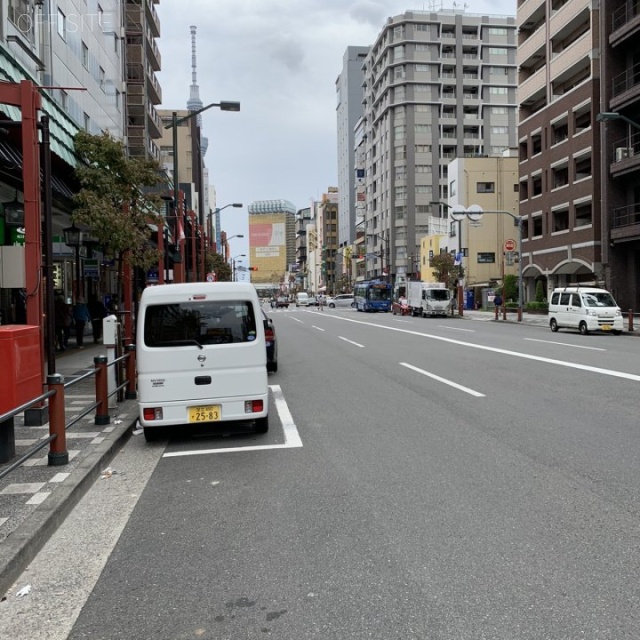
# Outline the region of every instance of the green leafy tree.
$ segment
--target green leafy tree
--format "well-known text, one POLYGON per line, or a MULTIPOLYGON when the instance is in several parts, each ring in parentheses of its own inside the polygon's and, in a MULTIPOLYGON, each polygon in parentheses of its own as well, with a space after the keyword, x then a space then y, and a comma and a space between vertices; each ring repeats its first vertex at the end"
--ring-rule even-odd
POLYGON ((430 260, 430 267, 437 282, 444 282, 448 288, 453 288, 460 279, 464 277, 464 268, 460 265, 455 265, 454 257, 448 253, 443 253, 433 256, 430 260))
POLYGON ((536 302, 543 303, 545 298, 544 293, 544 288, 542 280, 538 280, 536 284, 535 296, 535 300, 536 302))
POLYGON ((503 298, 505 302, 518 300, 518 277, 512 274, 507 274, 504 278, 503 294, 503 298))
POLYGON ((117 259, 119 270, 125 260, 133 266, 147 269, 158 264, 160 252, 150 244, 151 229, 149 223, 161 223, 159 188, 165 186, 159 163, 154 160, 138 158, 128 158, 124 144, 106 132, 96 136, 80 130, 74 138, 75 149, 81 161, 75 172, 82 189, 75 196, 75 210, 72 217, 73 221, 89 228, 92 236, 102 245, 107 256, 117 259))
POLYGON ((224 259, 223 255, 212 251, 208 251, 206 257, 206 262, 207 272, 212 272, 216 274, 216 281, 231 281, 232 277, 232 270, 229 264, 224 259))

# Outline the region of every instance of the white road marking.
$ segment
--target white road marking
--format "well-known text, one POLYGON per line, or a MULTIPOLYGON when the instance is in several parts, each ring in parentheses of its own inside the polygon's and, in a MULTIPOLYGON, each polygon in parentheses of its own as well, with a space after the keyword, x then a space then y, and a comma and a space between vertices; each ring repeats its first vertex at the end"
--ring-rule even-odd
POLYGON ((312 329, 313 328, 320 331, 324 332, 326 330, 324 329, 314 325, 312 325, 312 329))
POLYGON ((374 327, 386 330, 404 333, 447 343, 500 354, 518 358, 550 364, 594 373, 633 381, 640 382, 640 375, 575 363, 513 351, 505 349, 465 342, 463 341, 406 329, 381 325, 371 322, 367 322, 353 319, 342 316, 327 315, 327 317, 340 321, 347 322, 374 327))
POLYGON ((456 331, 469 332, 475 332, 475 330, 471 329, 467 329, 455 327, 451 327, 446 325, 438 325, 438 327, 456 331))
POLYGON ((292 316, 289 318, 298 322, 303 323, 303 321, 298 318, 294 317, 296 316, 292 316))
POLYGON ((577 345, 546 340, 537 339, 525 338, 526 341, 531 341, 549 344, 553 344, 558 345, 570 347, 590 350, 601 351, 607 351, 603 348, 590 347, 581 345, 577 345))
POLYGON ((428 372, 424 370, 407 363, 401 362, 400 365, 408 368, 433 379, 441 382, 476 397, 485 397, 485 394, 476 391, 449 380, 428 372))
POLYGON ((408 323, 413 324, 413 321, 406 320, 393 318, 391 319, 395 321, 395 322, 404 323, 408 323))
POLYGON ((341 336, 337 336, 340 337, 338 338, 346 342, 361 348, 364 348, 364 345, 358 343, 341 336))
POLYGON ((273 395, 275 405, 283 427, 285 444, 262 445, 243 447, 224 448, 163 453, 162 458, 179 457, 223 453, 253 451, 278 449, 293 448, 298 448, 303 446, 302 442, 283 394, 280 385, 268 385, 273 395))

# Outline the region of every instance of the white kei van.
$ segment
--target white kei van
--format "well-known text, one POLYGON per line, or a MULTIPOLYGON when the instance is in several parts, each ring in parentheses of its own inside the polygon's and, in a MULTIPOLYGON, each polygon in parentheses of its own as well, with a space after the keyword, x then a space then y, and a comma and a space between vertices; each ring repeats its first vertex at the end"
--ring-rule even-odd
POLYGON ((265 333, 259 299, 254 286, 249 283, 217 282, 203 283, 170 284, 148 287, 143 291, 138 310, 136 347, 140 422, 147 442, 162 436, 162 427, 231 421, 253 421, 259 434, 268 432, 268 392, 265 333))
POLYGON ((306 292, 300 292, 296 294, 296 307, 303 306, 308 306, 310 305, 309 296, 306 292))
POLYGON ((619 335, 623 329, 623 320, 621 311, 611 294, 606 289, 578 286, 570 286, 554 289, 549 305, 549 324, 552 331, 556 332, 560 328, 570 328, 579 330, 581 334, 585 335, 592 331, 610 332, 619 335))

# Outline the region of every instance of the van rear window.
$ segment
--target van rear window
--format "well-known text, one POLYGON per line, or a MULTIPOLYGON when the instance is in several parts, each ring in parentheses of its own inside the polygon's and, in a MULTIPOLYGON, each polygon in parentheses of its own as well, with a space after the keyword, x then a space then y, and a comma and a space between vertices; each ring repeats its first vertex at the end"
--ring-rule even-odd
POLYGON ((146 310, 144 326, 144 344, 149 347, 165 347, 195 345, 199 346, 251 342, 257 337, 255 316, 253 306, 248 300, 222 301, 204 300, 162 305, 150 305, 146 310))

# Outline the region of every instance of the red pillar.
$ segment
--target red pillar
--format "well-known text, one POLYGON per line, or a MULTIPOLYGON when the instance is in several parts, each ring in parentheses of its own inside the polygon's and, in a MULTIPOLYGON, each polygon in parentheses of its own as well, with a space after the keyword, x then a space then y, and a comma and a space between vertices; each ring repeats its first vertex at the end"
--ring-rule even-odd
POLYGON ((198 280, 197 273, 197 269, 196 242, 196 233, 195 212, 190 210, 188 214, 190 219, 191 237, 191 282, 195 282, 198 280))
POLYGON ((133 311, 132 288, 132 269, 129 260, 128 251, 123 260, 123 294, 124 318, 124 345, 133 343, 133 320, 132 315, 133 311))
POLYGON ((158 225, 158 229, 157 233, 158 241, 159 258, 158 265, 158 284, 165 284, 165 259, 164 236, 164 225, 161 221, 158 225))

